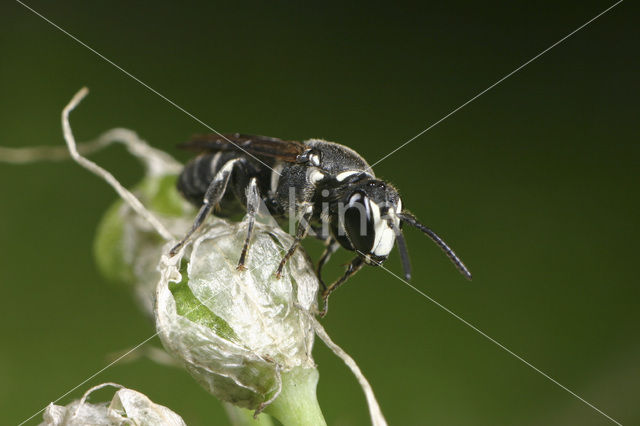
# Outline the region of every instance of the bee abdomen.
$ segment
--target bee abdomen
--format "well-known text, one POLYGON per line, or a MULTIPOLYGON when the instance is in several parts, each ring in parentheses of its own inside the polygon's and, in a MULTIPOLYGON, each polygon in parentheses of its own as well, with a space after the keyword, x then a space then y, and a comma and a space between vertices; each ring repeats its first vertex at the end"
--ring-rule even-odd
POLYGON ((223 165, 218 165, 222 152, 210 154, 203 154, 193 159, 185 165, 179 177, 177 185, 178 189, 188 201, 198 206, 202 204, 204 196, 210 183, 214 177, 218 168, 223 165))

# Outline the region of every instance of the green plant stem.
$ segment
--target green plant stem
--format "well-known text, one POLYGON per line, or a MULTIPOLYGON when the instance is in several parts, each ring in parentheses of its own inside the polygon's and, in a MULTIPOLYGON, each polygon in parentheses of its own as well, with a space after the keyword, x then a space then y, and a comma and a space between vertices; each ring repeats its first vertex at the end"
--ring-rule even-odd
POLYGON ((273 426, 274 424, 272 419, 267 413, 262 413, 256 418, 254 418, 254 411, 235 406, 229 403, 224 403, 224 405, 232 426, 273 426))
POLYGON ((300 368, 296 368, 288 372, 282 373, 282 390, 280 394, 273 403, 266 407, 265 411, 277 419, 285 426, 305 425, 314 426, 327 426, 318 403, 316 395, 316 389, 319 377, 318 369, 312 368, 308 369, 300 368))

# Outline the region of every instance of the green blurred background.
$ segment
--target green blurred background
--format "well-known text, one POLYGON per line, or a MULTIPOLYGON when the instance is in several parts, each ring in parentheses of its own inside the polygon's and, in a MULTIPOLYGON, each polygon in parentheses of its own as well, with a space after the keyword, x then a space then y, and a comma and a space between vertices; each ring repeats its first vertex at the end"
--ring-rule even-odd
MULTIPOLYGON (((640 357, 637 260, 638 222, 638 49, 633 4, 628 0, 378 165, 375 172, 399 187, 406 207, 444 236, 473 270, 475 281, 467 283, 428 239, 413 229, 406 232, 414 269, 413 284, 623 424, 640 424, 640 357)), ((313 4, 122 1, 32 1, 29 5, 219 131, 255 133, 297 139, 320 137, 346 144, 374 162, 612 4, 606 1, 556 2, 449 2, 422 4, 313 4)), ((2 424, 17 424, 108 364, 108 354, 134 346, 155 332, 126 289, 107 284, 97 271, 92 256, 93 235, 102 214, 117 197, 105 183, 70 161, 19 166, 0 164, 0 415, 2 424)), ((613 423, 381 269, 367 268, 336 293, 324 326, 358 362, 372 384, 390 425, 601 425, 613 423)), ((130 127, 152 144, 186 160, 189 154, 176 151, 175 144, 207 129, 17 3, 5 2, 0 7, 0 145, 15 147, 63 144, 59 120, 60 110, 83 84, 91 93, 71 118, 77 138, 85 141, 114 126, 130 127)), ((142 360, 114 365, 63 399, 66 404, 92 385, 111 380, 143 392, 179 413, 191 425, 228 424, 221 405, 185 373, 142 360)), ((363 394, 346 367, 319 342, 314 352, 320 371, 319 398, 329 425, 365 425, 369 420, 363 394)), ((120 147, 93 157, 129 186, 142 176, 141 166, 120 147)), ((342 251, 332 262, 326 277, 338 276, 349 256, 342 251)), ((322 244, 309 240, 307 250, 317 259, 322 244)), ((396 252, 386 266, 401 272, 396 252)))

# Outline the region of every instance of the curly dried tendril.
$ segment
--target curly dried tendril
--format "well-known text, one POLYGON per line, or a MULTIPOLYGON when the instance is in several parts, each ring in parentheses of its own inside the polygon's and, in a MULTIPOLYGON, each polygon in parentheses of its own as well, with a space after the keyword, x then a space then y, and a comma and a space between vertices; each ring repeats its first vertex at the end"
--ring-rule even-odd
POLYGON ((70 154, 73 160, 89 171, 101 177, 114 188, 119 195, 124 200, 142 217, 152 225, 163 238, 170 240, 174 238, 170 231, 153 215, 149 213, 138 199, 132 193, 122 186, 118 180, 109 172, 81 155, 78 151, 76 142, 68 118, 70 113, 88 93, 88 88, 82 88, 72 99, 70 103, 63 109, 62 118, 63 133, 70 154))

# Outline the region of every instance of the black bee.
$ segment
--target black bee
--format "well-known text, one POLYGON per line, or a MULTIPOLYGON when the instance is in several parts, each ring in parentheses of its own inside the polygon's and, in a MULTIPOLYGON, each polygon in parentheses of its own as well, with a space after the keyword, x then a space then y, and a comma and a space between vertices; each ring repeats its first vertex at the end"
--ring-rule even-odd
POLYGON ((238 269, 243 269, 250 243, 256 212, 261 201, 265 203, 271 215, 277 218, 296 220, 295 241, 283 257, 276 274, 279 277, 288 259, 293 255, 301 240, 310 233, 326 241, 326 248, 317 266, 317 275, 324 289, 323 296, 325 307, 330 293, 366 264, 377 266, 386 260, 397 241, 406 280, 410 279, 410 261, 401 229, 403 223, 416 227, 430 237, 445 253, 464 276, 471 280, 471 273, 448 245, 430 229, 423 225, 411 214, 402 210, 402 202, 396 188, 376 177, 366 161, 352 149, 336 143, 315 139, 299 142, 261 136, 237 134, 224 135, 198 135, 181 147, 201 153, 185 166, 178 180, 178 190, 189 201, 200 208, 191 230, 170 252, 173 256, 202 225, 215 206, 219 206, 218 215, 227 216, 246 209, 250 219, 245 243, 239 258, 238 269), (357 254, 342 277, 327 287, 321 279, 321 269, 340 246, 357 254))

